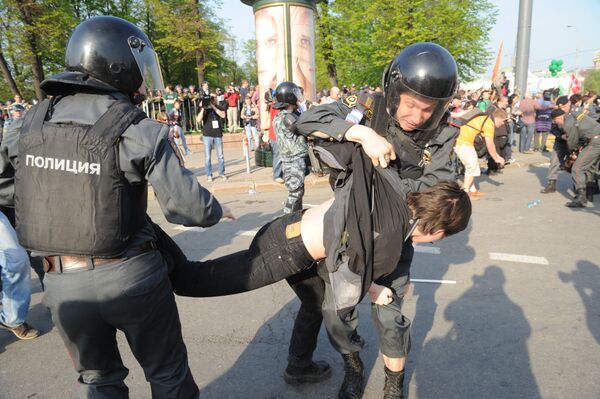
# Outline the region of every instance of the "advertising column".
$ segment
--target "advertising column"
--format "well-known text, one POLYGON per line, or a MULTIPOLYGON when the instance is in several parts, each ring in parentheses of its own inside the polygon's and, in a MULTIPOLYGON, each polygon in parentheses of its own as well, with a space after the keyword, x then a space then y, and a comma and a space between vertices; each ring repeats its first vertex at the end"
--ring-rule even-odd
POLYGON ((316 85, 314 43, 315 34, 314 29, 314 20, 315 0, 305 0, 285 1, 279 0, 242 0, 243 3, 252 6, 254 11, 257 48, 258 88, 261 98, 260 108, 261 114, 261 125, 263 129, 268 126, 269 121, 267 104, 265 100, 265 93, 273 90, 280 83, 284 81, 292 81, 303 88, 307 99, 314 100, 316 96, 316 85))

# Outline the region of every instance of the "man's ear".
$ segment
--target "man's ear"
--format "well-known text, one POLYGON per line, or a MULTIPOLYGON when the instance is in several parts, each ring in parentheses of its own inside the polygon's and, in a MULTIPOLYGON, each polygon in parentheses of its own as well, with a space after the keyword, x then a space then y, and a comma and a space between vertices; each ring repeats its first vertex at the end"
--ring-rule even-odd
POLYGON ((431 235, 434 237, 432 237, 434 241, 441 240, 445 235, 445 231, 442 229, 440 229, 436 231, 431 235))

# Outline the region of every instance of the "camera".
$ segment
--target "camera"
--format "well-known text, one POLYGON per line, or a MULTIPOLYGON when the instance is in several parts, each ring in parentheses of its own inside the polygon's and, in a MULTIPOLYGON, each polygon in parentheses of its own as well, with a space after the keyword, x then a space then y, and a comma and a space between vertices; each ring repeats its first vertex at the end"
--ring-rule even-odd
POLYGON ((211 98, 210 94, 202 93, 201 94, 199 97, 200 105, 201 108, 206 108, 210 106, 211 98))

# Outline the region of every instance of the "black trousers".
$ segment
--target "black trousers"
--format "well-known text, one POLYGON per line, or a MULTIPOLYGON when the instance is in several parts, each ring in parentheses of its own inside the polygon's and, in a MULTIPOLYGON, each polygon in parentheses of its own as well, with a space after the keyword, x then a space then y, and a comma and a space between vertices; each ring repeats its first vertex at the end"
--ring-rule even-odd
POLYGON ((288 352, 288 364, 297 367, 303 367, 311 364, 313 355, 317 345, 318 336, 323 319, 321 309, 324 298, 325 286, 322 278, 318 276, 316 266, 301 272, 291 277, 287 278, 287 282, 297 295, 301 302, 294 324, 288 352))
POLYGON ((256 235, 248 249, 218 258, 205 261, 190 261, 172 239, 158 225, 153 224, 157 237, 157 245, 169 264, 170 278, 175 294, 190 297, 206 297, 230 295, 249 291, 269 285, 299 273, 313 265, 313 259, 307 251, 299 234, 291 238, 286 238, 286 227, 300 221, 302 212, 296 212, 283 216, 263 226, 256 235))
MULTIPOLYGON (((502 156, 506 157, 507 148, 509 148, 510 144, 507 136, 494 136, 494 142, 497 153, 502 156)), ((491 156, 488 156, 488 171, 496 171, 500 169, 500 165, 493 160, 491 156)), ((507 161, 509 159, 504 159, 507 161)))
POLYGON ((181 327, 176 305, 164 261, 158 251, 151 251, 119 263, 71 273, 48 273, 45 278, 46 288, 44 303, 50 308, 53 321, 63 340, 79 376, 81 398, 108 399, 129 398, 128 389, 124 382, 129 370, 123 365, 117 345, 116 330, 124 332, 131 350, 143 369, 146 379, 151 383, 152 398, 198 398, 199 392, 188 365, 187 353, 181 334, 181 327))
POLYGON ((324 283, 317 275, 312 258, 308 253, 299 235, 290 238, 286 237, 286 227, 300 221, 302 212, 295 212, 268 223, 259 230, 248 250, 241 251, 212 260, 202 261, 189 261, 175 242, 158 225, 153 224, 157 237, 157 244, 170 266, 170 277, 175 293, 182 296, 197 297, 204 297, 228 295, 250 291, 277 282, 285 278, 300 300, 301 305, 296 318, 289 348, 288 363, 298 367, 308 366, 312 361, 312 355, 316 347, 320 327, 322 322, 321 305, 323 301, 324 283))

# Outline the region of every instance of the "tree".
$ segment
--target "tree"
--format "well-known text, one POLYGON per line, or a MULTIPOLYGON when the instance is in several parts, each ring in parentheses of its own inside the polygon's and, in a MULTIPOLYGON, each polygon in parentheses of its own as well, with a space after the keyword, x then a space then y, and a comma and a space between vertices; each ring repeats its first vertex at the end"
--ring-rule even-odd
POLYGON ((221 27, 222 23, 216 18, 212 9, 212 2, 195 0, 171 0, 167 1, 155 0, 148 0, 148 8, 155 18, 154 24, 156 31, 154 42, 159 54, 168 55, 168 59, 161 57, 162 64, 168 79, 171 80, 175 78, 170 72, 169 64, 173 61, 177 63, 191 61, 195 62, 197 84, 200 85, 204 81, 207 68, 217 65, 223 60, 221 44, 227 36, 221 27))
POLYGON ((242 49, 242 53, 245 59, 246 60, 242 66, 242 75, 250 82, 255 85, 258 83, 258 70, 256 54, 256 49, 257 45, 255 39, 249 39, 244 42, 242 49))
POLYGON ((486 48, 489 37, 489 32, 495 21, 497 12, 495 6, 488 0, 475 1, 469 0, 330 0, 319 5, 320 12, 318 27, 323 30, 322 21, 329 20, 330 34, 324 35, 320 30, 317 39, 317 58, 335 66, 339 81, 362 84, 379 85, 384 68, 403 48, 410 44, 421 41, 431 41, 446 47, 456 59, 461 79, 468 79, 484 71, 490 59, 490 55, 486 48), (329 7, 328 14, 322 11, 329 7))
POLYGON ((318 45, 315 50, 319 54, 319 59, 326 68, 327 76, 329 80, 330 86, 338 86, 337 68, 335 63, 333 41, 334 38, 332 25, 333 17, 330 12, 330 0, 326 0, 318 3, 316 18, 316 33, 318 45))
POLYGON ((600 70, 598 69, 597 69, 590 72, 589 72, 584 81, 584 87, 586 91, 595 91, 596 93, 600 93, 600 70))

